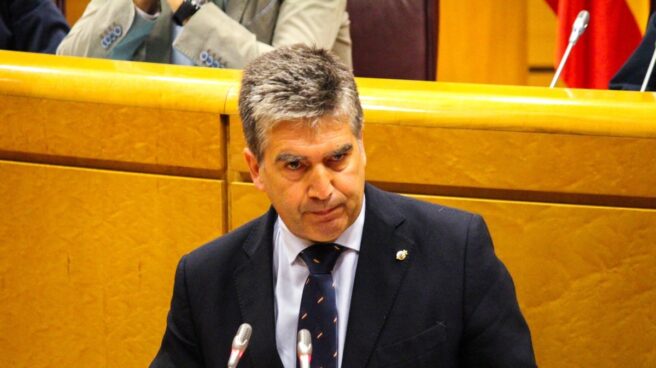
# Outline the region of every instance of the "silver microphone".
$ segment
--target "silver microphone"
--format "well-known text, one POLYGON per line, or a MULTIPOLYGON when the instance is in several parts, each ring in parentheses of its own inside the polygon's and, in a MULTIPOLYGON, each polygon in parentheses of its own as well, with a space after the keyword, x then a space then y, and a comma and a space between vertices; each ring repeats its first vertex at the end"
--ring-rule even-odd
POLYGON ((577 16, 573 24, 571 33, 569 39, 568 45, 550 85, 550 88, 554 88, 560 76, 570 54, 572 49, 578 40, 587 28, 590 20, 590 13, 586 10, 581 10, 577 16))
POLYGON ((233 340, 231 350, 230 356, 227 364, 227 368, 236 368, 239 362, 249 343, 252 332, 252 328, 250 324, 246 323, 240 324, 240 326, 233 340))
POLYGON ((587 28, 590 20, 590 15, 587 10, 583 10, 579 12, 573 24, 572 29, 569 40, 569 43, 576 43, 581 36, 587 28))
POLYGON ((646 91, 647 86, 653 72, 654 66, 656 63, 656 45, 655 43, 655 48, 646 74, 641 87, 640 92, 642 92, 646 91))
POLYGON ((312 352, 312 345, 310 332, 306 329, 303 329, 298 332, 297 347, 297 354, 300 364, 299 368, 310 368, 310 364, 312 352))

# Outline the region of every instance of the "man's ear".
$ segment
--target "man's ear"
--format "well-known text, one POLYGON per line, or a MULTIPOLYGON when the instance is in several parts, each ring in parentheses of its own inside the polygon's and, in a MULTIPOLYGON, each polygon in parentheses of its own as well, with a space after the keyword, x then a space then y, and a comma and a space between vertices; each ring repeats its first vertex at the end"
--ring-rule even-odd
POLYGON ((244 152, 244 157, 248 166, 252 181, 257 189, 264 191, 265 185, 262 177, 260 174, 260 165, 258 161, 256 156, 251 152, 249 148, 245 148, 243 152, 244 152))

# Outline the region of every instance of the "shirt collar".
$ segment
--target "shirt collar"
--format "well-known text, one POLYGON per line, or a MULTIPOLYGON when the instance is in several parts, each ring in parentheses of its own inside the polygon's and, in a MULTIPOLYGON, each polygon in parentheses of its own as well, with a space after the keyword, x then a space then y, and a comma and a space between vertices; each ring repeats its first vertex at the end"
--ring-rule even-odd
MULTIPOLYGON (((300 238, 293 234, 282 220, 279 215, 276 222, 278 224, 280 232, 280 238, 285 254, 290 265, 294 263, 300 253, 306 248, 314 243, 310 241, 300 238)), ((359 215, 356 219, 333 243, 337 244, 349 249, 359 252, 362 238, 365 215, 366 198, 363 196, 362 204, 359 215)))

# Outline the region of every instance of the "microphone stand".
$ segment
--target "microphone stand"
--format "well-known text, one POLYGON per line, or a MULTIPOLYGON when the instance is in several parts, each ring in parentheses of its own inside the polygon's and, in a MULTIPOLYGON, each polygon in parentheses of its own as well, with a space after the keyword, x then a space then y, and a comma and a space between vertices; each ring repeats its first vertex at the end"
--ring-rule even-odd
POLYGON ((651 76, 653 72, 654 67, 656 63, 656 43, 655 45, 655 49, 653 54, 646 74, 641 87, 640 92, 645 92, 649 81, 651 76))
POLYGON ((550 85, 550 88, 554 88, 557 83, 572 50, 577 41, 587 28, 590 18, 589 11, 583 10, 579 12, 573 24, 572 29, 569 40, 568 45, 559 65, 550 85))
POLYGON ((555 74, 552 80, 549 88, 554 88, 559 79, 560 76, 563 70, 570 53, 575 43, 569 42, 565 52, 563 56, 555 74))

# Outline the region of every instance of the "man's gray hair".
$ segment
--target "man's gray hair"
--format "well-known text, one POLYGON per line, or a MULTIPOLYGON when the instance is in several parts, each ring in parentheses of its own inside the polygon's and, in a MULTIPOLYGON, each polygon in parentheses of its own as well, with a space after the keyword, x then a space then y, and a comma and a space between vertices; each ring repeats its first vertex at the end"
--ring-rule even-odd
POLYGON ((243 74, 239 99, 239 108, 245 137, 249 148, 255 155, 258 161, 262 160, 266 143, 266 134, 278 123, 284 121, 300 122, 312 127, 316 127, 320 119, 327 116, 339 119, 348 118, 354 136, 361 138, 363 121, 362 110, 352 72, 329 51, 302 45, 295 45, 276 49, 257 58, 246 66, 243 74))

